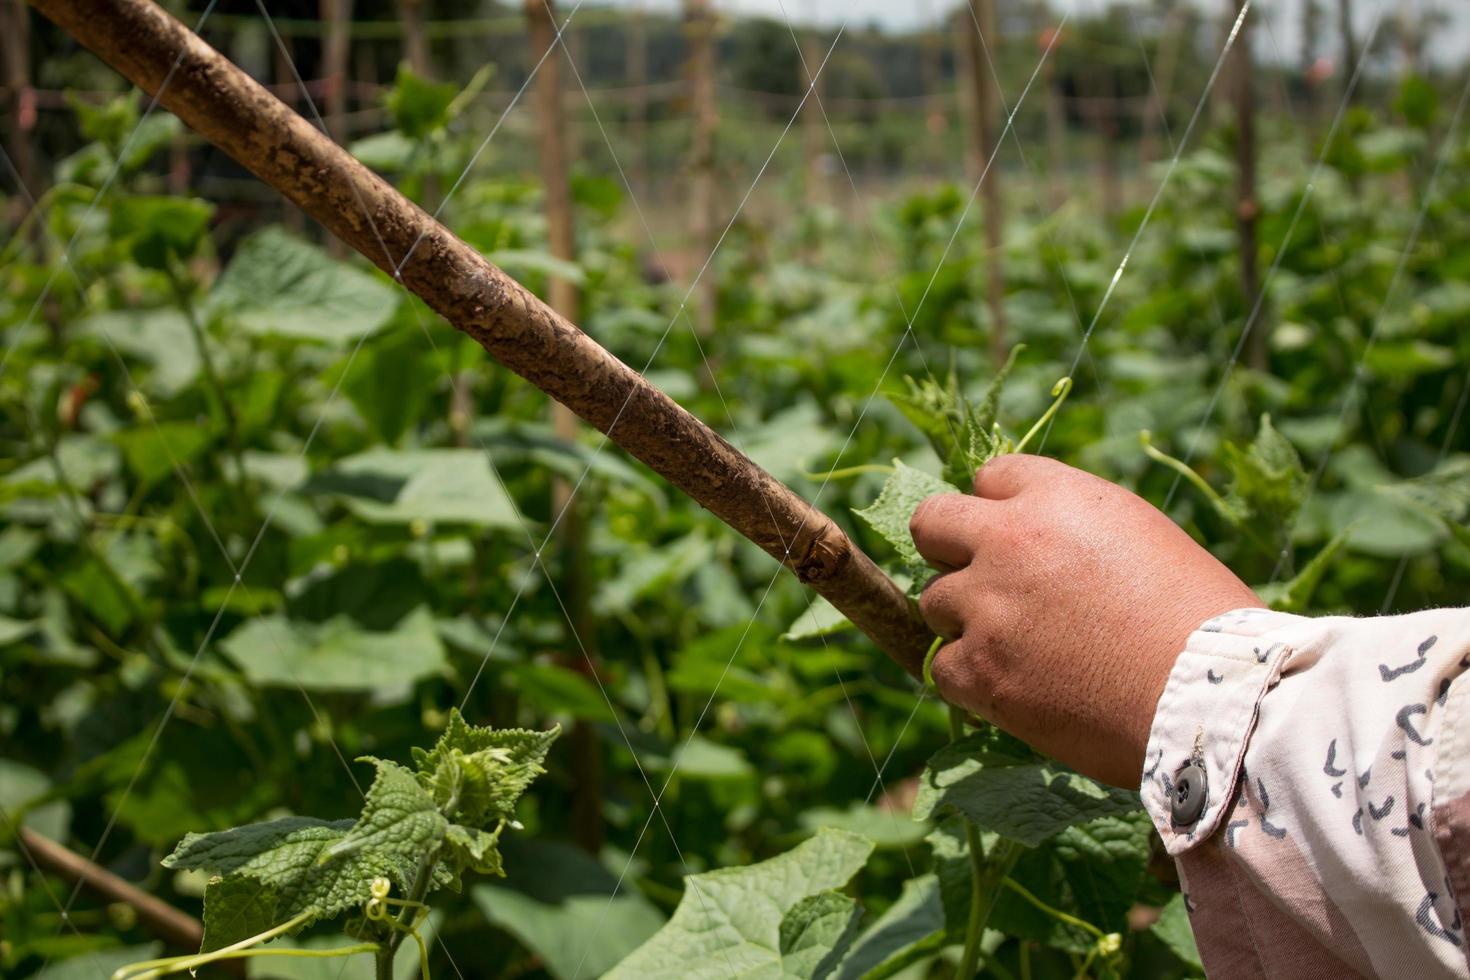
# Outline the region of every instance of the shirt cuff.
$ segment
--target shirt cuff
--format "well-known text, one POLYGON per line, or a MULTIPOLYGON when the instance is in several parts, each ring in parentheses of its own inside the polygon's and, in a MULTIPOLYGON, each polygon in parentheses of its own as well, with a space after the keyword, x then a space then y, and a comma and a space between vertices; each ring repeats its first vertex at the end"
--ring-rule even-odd
POLYGON ((1276 682, 1293 649, 1287 637, 1305 618, 1258 608, 1244 608, 1205 621, 1193 634, 1173 666, 1152 722, 1140 792, 1145 807, 1171 855, 1179 855, 1205 840, 1215 831, 1232 798, 1262 697, 1276 682))

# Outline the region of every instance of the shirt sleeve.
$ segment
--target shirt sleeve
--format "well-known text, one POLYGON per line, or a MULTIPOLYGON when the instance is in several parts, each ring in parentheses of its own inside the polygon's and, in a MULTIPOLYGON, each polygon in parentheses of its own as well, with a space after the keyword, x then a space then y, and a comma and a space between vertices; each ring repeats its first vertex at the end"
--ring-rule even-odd
POLYGON ((1210 977, 1470 976, 1463 916, 1470 915, 1470 716, 1470 609, 1448 609, 1372 619, 1303 617, 1247 608, 1207 621, 1191 637, 1171 672, 1152 724, 1141 788, 1144 804, 1177 866, 1202 959, 1210 977))

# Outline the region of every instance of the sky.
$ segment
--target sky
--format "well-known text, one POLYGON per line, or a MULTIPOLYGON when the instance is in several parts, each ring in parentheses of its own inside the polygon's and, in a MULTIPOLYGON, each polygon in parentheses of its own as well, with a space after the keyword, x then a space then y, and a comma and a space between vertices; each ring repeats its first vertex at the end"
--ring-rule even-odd
MULTIPOLYGON (((714 0, 716 8, 730 13, 790 18, 794 23, 813 23, 835 28, 846 20, 852 26, 874 24, 898 32, 933 23, 956 6, 954 0, 714 0)), ((1396 17, 1400 9, 1436 8, 1449 16, 1451 24, 1431 38, 1429 54, 1436 63, 1461 63, 1470 52, 1470 4, 1463 0, 1356 0, 1354 16, 1359 39, 1365 37, 1376 17, 1396 17)), ((1257 9, 1265 11, 1270 21, 1270 32, 1260 31, 1256 43, 1259 58, 1272 58, 1277 50, 1290 60, 1299 49, 1301 6, 1303 0, 1257 0, 1257 9)), ((1102 9, 1108 0, 1051 0, 1054 9, 1083 13, 1102 9)), ((648 9, 678 9, 679 0, 588 0, 602 5, 629 6, 641 4, 648 9)), ((1329 52, 1336 49, 1335 0, 1320 1, 1327 15, 1328 35, 1320 48, 1329 52)), ((1191 0, 1199 6, 1224 10, 1223 0, 1191 0)))

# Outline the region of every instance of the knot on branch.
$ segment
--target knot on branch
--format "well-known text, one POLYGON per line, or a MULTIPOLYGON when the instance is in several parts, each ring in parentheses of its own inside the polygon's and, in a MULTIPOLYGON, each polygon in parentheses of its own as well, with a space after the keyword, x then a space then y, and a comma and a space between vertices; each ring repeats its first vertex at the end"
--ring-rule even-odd
POLYGON ((792 544, 788 564, 803 583, 812 585, 833 579, 848 565, 852 558, 852 546, 850 540, 824 515, 812 530, 800 533, 792 544))

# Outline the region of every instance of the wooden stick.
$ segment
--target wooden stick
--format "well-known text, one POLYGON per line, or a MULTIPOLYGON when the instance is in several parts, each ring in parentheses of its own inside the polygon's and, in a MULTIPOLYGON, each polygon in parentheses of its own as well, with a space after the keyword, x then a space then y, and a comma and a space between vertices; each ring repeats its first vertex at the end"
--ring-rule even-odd
MULTIPOLYGON (((717 188, 716 177, 716 144, 719 116, 715 81, 716 65, 715 34, 717 22, 710 0, 683 0, 688 54, 687 66, 692 117, 690 226, 696 258, 713 252, 719 234, 715 214, 717 188)), ((713 336, 716 327, 718 298, 717 272, 712 262, 702 270, 695 293, 695 324, 702 338, 713 336)))
POLYGON ((834 523, 396 191, 155 4, 144 0, 30 0, 31 4, 149 94, 157 94, 167 78, 162 104, 412 291, 506 366, 568 407, 782 563, 842 611, 882 649, 917 677, 931 635, 904 594, 834 523))
MULTIPOLYGON (((552 0, 525 0, 530 39, 530 61, 541 66, 535 78, 536 115, 550 254, 570 264, 576 260, 575 232, 569 171, 569 154, 562 85, 562 51, 555 48, 557 27, 552 0)), ((560 517, 561 599, 568 622, 570 657, 574 669, 590 677, 597 672, 599 657, 596 623, 591 614, 590 554, 587 545, 586 499, 575 501, 570 481, 559 475, 551 480, 551 513, 560 517)), ((585 719, 576 721, 569 735, 573 781, 572 822, 573 837, 582 849, 596 856, 604 841, 601 752, 596 727, 585 719)), ((551 275, 547 286, 551 308, 569 320, 578 316, 579 294, 575 283, 563 275, 551 275)), ((557 437, 571 443, 577 439, 579 427, 576 415, 564 405, 552 403, 553 431, 557 437)))
POLYGON ((971 134, 979 174, 984 174, 982 188, 985 246, 986 300, 990 323, 990 344, 992 360, 998 370, 1005 362, 1009 351, 1004 308, 1002 177, 996 154, 999 102, 986 47, 997 58, 999 47, 996 34, 994 0, 969 0, 968 23, 962 15, 962 26, 968 41, 965 65, 969 74, 968 82, 973 94, 969 105, 972 115, 971 134))
MULTIPOLYGON (((1242 301, 1246 316, 1243 328, 1253 331, 1246 340, 1246 362, 1253 369, 1264 372, 1269 366, 1269 327, 1261 316, 1252 324, 1260 292, 1257 223, 1259 207, 1256 195, 1256 175, 1255 106, 1251 36, 1251 18, 1246 15, 1230 57, 1236 120, 1237 195, 1236 220, 1240 249, 1242 301)), ((1239 17, 1246 0, 1230 0, 1228 6, 1234 17, 1239 17)))
POLYGON ((30 828, 21 826, 18 840, 39 867, 57 874, 69 881, 82 883, 108 901, 124 903, 135 910, 141 923, 150 931, 171 945, 187 950, 196 950, 201 946, 203 929, 198 920, 139 888, 122 878, 30 828))

